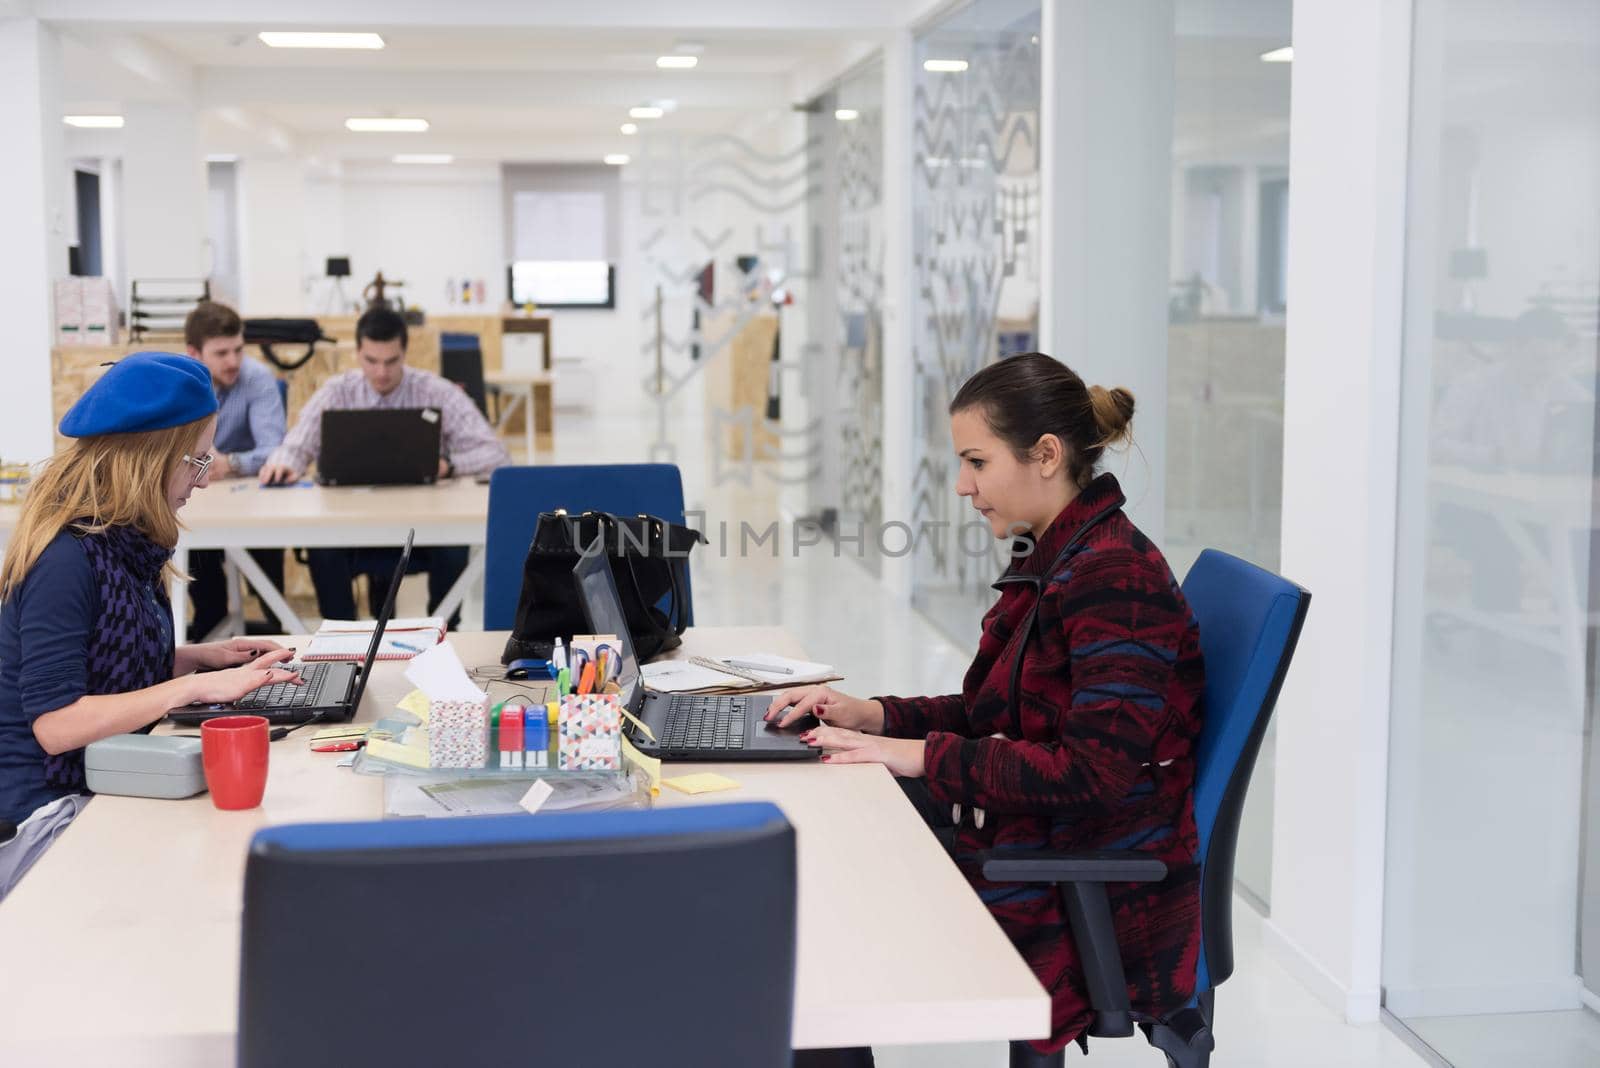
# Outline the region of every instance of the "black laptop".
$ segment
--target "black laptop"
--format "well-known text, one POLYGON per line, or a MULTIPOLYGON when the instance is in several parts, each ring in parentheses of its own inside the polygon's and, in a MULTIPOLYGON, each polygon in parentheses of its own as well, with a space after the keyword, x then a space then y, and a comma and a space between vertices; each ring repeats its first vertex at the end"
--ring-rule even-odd
POLYGON ((327 486, 429 484, 438 480, 442 422, 439 408, 418 408, 325 410, 321 416, 321 443, 318 461, 318 480, 327 486))
POLYGON ((591 633, 617 636, 621 644, 622 664, 618 679, 625 708, 650 729, 648 734, 625 720, 624 727, 630 741, 644 754, 672 761, 762 761, 815 759, 820 752, 799 740, 799 735, 817 722, 809 715, 787 729, 779 729, 763 719, 772 699, 772 694, 658 694, 645 689, 608 558, 601 552, 580 560, 573 572, 591 633))
POLYGON ((194 725, 214 717, 242 714, 261 715, 274 724, 295 724, 315 721, 342 722, 351 720, 358 709, 387 625, 393 615, 397 592, 406 573, 412 549, 414 530, 408 533, 384 603, 375 623, 373 634, 365 659, 360 664, 347 661, 323 661, 284 664, 285 669, 298 671, 303 683, 285 682, 262 687, 231 704, 212 704, 188 706, 170 711, 167 718, 177 724, 194 725))

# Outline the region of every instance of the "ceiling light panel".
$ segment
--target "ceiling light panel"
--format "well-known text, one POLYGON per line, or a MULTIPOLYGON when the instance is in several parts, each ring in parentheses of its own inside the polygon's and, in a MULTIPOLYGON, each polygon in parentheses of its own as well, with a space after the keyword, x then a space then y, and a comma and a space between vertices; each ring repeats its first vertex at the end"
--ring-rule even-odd
POLYGON ((301 32, 265 31, 258 34, 258 38, 269 47, 299 49, 379 50, 386 47, 382 37, 376 33, 364 32, 301 32))

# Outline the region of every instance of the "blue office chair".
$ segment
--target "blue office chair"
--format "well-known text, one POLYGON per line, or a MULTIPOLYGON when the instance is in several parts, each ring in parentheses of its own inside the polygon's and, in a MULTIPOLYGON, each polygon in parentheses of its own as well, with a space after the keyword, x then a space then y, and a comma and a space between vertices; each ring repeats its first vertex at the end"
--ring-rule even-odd
MULTIPOLYGON (((680 524, 684 523, 684 500, 680 470, 672 464, 607 464, 599 465, 510 466, 497 469, 491 476, 485 557, 484 629, 509 631, 514 625, 524 562, 541 512, 563 508, 574 514, 589 510, 611 512, 620 515, 648 514, 680 524)), ((693 626, 692 587, 686 582, 682 606, 684 626, 693 626)))
POLYGON ((795 831, 770 802, 635 811, 292 825, 260 830, 250 845, 245 878, 237 1063, 243 1068, 290 1065, 721 1064, 771 1068, 790 1065, 796 953, 795 831))
POLYGON ((287 417, 288 407, 289 386, 287 380, 282 378, 276 378, 275 381, 280 400, 287 417))
MULTIPOLYGON (((1105 889, 1106 883, 1155 882, 1166 877, 1165 863, 1136 851, 1109 851, 985 861, 985 878, 1005 882, 1055 882, 1063 895, 1095 1014, 1087 1033, 1093 1037, 1127 1037, 1139 1026, 1172 1068, 1207 1068, 1212 1048, 1213 990, 1233 973, 1232 892, 1237 835, 1244 800, 1259 748, 1300 634, 1312 595, 1301 587, 1223 552, 1208 549, 1199 556, 1183 583, 1183 592, 1198 620, 1205 668, 1204 721, 1198 745, 1194 805, 1199 834, 1202 936, 1193 1002, 1164 1018, 1151 1019, 1131 1011, 1119 948, 1105 889)), ((1045 1068, 1064 1064, 1064 1053, 1042 1056, 1023 1043, 1012 1044, 1012 1068, 1045 1068)))

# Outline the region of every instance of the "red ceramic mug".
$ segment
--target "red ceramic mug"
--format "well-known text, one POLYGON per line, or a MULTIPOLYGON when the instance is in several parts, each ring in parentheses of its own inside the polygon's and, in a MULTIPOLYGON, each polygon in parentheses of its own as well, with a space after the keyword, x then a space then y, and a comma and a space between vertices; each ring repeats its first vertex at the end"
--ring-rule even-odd
POLYGON ((261 802, 266 785, 270 741, 268 723, 264 717, 243 715, 213 718, 202 723, 201 730, 203 764, 207 785, 215 806, 223 811, 256 808, 261 802))

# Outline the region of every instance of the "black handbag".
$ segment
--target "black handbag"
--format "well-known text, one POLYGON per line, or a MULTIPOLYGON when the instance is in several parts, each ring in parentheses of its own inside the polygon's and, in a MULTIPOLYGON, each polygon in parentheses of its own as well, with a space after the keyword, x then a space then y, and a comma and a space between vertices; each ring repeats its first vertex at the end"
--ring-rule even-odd
POLYGON ((555 639, 590 632, 573 571, 582 556, 604 553, 608 557, 636 656, 642 662, 679 646, 686 623, 688 600, 688 558, 693 546, 706 540, 700 532, 650 515, 620 517, 608 512, 587 512, 574 516, 560 510, 541 513, 526 557, 514 628, 501 658, 504 664, 520 658, 548 658, 555 639))

